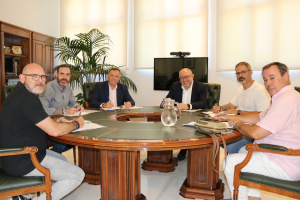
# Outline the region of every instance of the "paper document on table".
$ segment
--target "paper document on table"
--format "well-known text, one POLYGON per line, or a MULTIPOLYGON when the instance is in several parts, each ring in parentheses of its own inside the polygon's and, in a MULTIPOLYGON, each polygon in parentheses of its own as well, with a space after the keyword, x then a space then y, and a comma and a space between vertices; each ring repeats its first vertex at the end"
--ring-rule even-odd
POLYGON ((84 126, 81 128, 77 129, 71 132, 76 132, 89 130, 101 128, 105 127, 107 126, 103 126, 92 122, 87 120, 84 121, 84 126))
POLYGON ((194 127, 194 124, 197 122, 191 122, 187 124, 181 124, 184 126, 190 126, 194 127))
POLYGON ((216 116, 214 115, 216 114, 211 111, 205 111, 207 112, 203 112, 201 113, 207 114, 212 117, 216 116))
MULTIPOLYGON (((99 112, 99 110, 83 110, 85 111, 81 111, 81 112, 81 116, 96 112, 99 112)), ((67 114, 64 116, 77 116, 78 118, 80 111, 78 112, 77 112, 73 114, 67 114)))
POLYGON ((235 129, 231 126, 230 126, 228 122, 222 122, 225 123, 227 126, 227 128, 235 129))
POLYGON ((195 109, 191 110, 182 110, 180 111, 189 112, 196 112, 200 110, 203 110, 201 109, 195 109))
MULTIPOLYGON (((227 128, 236 129, 234 128, 231 126, 230 126, 228 122, 222 122, 225 123, 227 126, 227 128)), ((243 123, 246 124, 253 125, 251 123, 243 123)))
MULTIPOLYGON (((201 113, 207 114, 211 116, 213 118, 220 113, 214 113, 211 111, 206 111, 208 112, 203 112, 201 113)), ((228 115, 236 115, 234 114, 225 114, 228 115)))
POLYGON ((122 107, 118 107, 106 108, 101 108, 106 111, 109 110, 122 110, 135 109, 139 109, 144 107, 134 106, 130 108, 125 108, 123 105, 122 107))

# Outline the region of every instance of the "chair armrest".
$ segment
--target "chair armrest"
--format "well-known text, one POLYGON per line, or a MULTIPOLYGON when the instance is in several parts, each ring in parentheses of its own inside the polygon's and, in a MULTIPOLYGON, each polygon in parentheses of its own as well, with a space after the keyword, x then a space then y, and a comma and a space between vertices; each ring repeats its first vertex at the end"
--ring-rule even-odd
POLYGON ((246 147, 247 150, 250 151, 256 151, 268 153, 280 154, 282 155, 299 156, 300 154, 300 150, 297 150, 289 149, 285 147, 277 145, 265 144, 248 144, 246 147))
POLYGON ((38 152, 38 148, 36 147, 17 147, 13 148, 1 148, 0 151, 0 157, 7 156, 19 155, 24 154, 30 154, 32 162, 37 169, 45 176, 45 181, 51 182, 50 170, 47 169, 42 166, 39 162, 36 157, 36 152, 38 152))
POLYGON ((19 155, 24 154, 28 154, 32 151, 36 152, 39 150, 35 147, 15 147, 13 148, 0 148, 0 157, 5 156, 19 155))
POLYGON ((257 151, 261 152, 278 154, 282 155, 293 156, 299 156, 300 154, 300 150, 297 150, 289 149, 285 147, 276 145, 266 144, 248 144, 247 143, 246 148, 248 151, 248 153, 245 159, 239 164, 235 166, 234 177, 234 186, 236 186, 238 185, 239 177, 241 174, 241 169, 245 167, 248 163, 253 153, 253 151, 257 151))

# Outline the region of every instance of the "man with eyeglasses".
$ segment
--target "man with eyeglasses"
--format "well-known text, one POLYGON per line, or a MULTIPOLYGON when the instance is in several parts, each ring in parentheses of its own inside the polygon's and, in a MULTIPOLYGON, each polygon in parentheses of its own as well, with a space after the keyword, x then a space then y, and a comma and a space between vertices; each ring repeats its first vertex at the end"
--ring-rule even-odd
MULTIPOLYGON (((207 107, 206 102, 207 104, 207 85, 196 80, 194 80, 194 75, 190 69, 186 68, 185 68, 181 70, 180 69, 179 76, 180 81, 173 83, 168 94, 165 98, 170 98, 175 100, 176 102, 180 103, 180 106, 182 110, 200 109, 203 109, 207 107)), ((187 150, 183 148, 179 153, 177 157, 179 161, 183 160, 185 159, 187 150)), ((160 106, 163 107, 163 101, 160 106)))
MULTIPOLYGON (((261 112, 268 108, 270 104, 271 99, 264 86, 252 79, 253 72, 250 65, 246 62, 239 62, 235 67, 236 74, 237 80, 242 86, 238 90, 231 102, 222 106, 213 106, 212 110, 214 113, 223 112, 218 114, 224 114, 222 113, 228 114, 232 114, 241 115, 261 112)), ((227 149, 228 153, 238 153, 239 149, 244 146, 248 144, 253 142, 253 140, 245 136, 243 139, 227 145, 227 149)))
MULTIPOLYGON (((85 109, 77 103, 71 88, 68 84, 70 82, 70 78, 71 74, 69 65, 64 64, 57 66, 56 73, 56 80, 50 81, 46 86, 44 92, 40 95, 40 99, 45 110, 48 115, 60 115, 73 114, 76 112, 82 111, 85 109)), ((59 153, 65 152, 73 147, 73 145, 69 145, 51 140, 49 140, 53 145, 52 151, 59 153)))
MULTIPOLYGON (((264 81, 265 88, 272 97, 272 105, 262 112, 249 115, 227 115, 216 118, 221 121, 227 121, 230 125, 238 130, 242 134, 255 139, 255 144, 265 144, 282 146, 286 148, 295 150, 300 149, 300 136, 299 132, 300 128, 300 95, 291 84, 288 68, 285 64, 277 62, 272 62, 263 67, 262 72, 262 77, 264 81)), ((300 180, 300 169, 299 171, 300 161, 299 156, 291 156, 275 154, 271 154, 264 152, 255 151, 247 164, 242 170, 242 172, 264 175, 270 177, 290 181, 296 181, 300 180)), ((234 185, 233 187, 235 166, 240 163, 246 158, 247 151, 243 146, 237 154, 228 155, 225 169, 225 161, 223 161, 223 166, 228 185, 232 196, 234 195, 234 185)), ((241 185, 239 188, 238 200, 260 200, 260 191, 252 188, 248 188, 241 185)), ((277 148, 280 153, 279 148, 277 148)))
MULTIPOLYGON (((76 188, 82 181, 85 175, 83 171, 78 167, 67 162, 65 157, 57 153, 47 149, 47 135, 56 137, 67 134, 76 129, 84 126, 84 120, 82 117, 76 118, 71 122, 63 117, 55 119, 50 118, 44 109, 37 95, 43 92, 46 79, 45 73, 42 67, 34 63, 32 63, 25 66, 21 74, 19 75, 20 81, 4 102, 0 115, 0 148, 10 148, 17 147, 36 146, 38 149, 36 156, 41 165, 50 170, 52 180, 56 181, 52 186, 52 199, 61 199, 76 188)), ((44 176, 34 166, 29 155, 19 155, 17 156, 9 156, 1 158, 1 166, 5 173, 15 176, 44 176)), ((44 192, 39 198, 32 198, 42 200, 47 198, 44 192)), ((12 199, 26 199, 21 195, 12 199)))

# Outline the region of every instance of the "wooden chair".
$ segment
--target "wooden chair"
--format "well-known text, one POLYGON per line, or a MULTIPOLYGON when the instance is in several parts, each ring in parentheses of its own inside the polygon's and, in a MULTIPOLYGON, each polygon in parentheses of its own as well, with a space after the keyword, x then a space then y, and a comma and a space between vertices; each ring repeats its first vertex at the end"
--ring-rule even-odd
POLYGON ((0 198, 15 196, 44 191, 45 191, 47 200, 51 200, 51 180, 50 171, 42 166, 37 159, 35 154, 39 151, 37 147, 21 147, 17 148, 0 148, 0 157, 7 156, 11 156, 25 154, 30 154, 32 161, 34 165, 45 177, 18 177, 9 175, 4 172, 0 165, 0 198))
POLYGON ((294 150, 290 149, 280 146, 265 144, 248 144, 246 147, 248 153, 244 161, 239 164, 235 166, 234 179, 234 195, 233 200, 238 200, 239 185, 241 185, 249 187, 282 195, 298 199, 300 199, 300 181, 290 181, 279 179, 257 174, 251 173, 241 172, 242 168, 246 166, 250 159, 253 153, 253 151, 257 151, 277 154, 289 156, 300 156, 300 150, 294 150))

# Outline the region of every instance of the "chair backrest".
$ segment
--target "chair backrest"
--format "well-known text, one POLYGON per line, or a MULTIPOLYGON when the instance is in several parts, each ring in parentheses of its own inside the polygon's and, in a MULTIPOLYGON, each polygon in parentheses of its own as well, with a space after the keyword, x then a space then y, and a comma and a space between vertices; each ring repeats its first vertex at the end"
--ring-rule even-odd
POLYGON ((300 87, 295 86, 295 90, 297 90, 300 94, 300 87))
POLYGON ((221 90, 221 85, 219 84, 204 83, 207 84, 208 88, 207 87, 208 92, 207 101, 207 108, 210 109, 216 104, 214 103, 219 103, 221 90))
POLYGON ((1 87, 3 102, 5 101, 5 100, 13 89, 14 89, 16 85, 8 86, 4 86, 6 85, 2 86, 2 89, 1 87))
POLYGON ((95 87, 95 83, 97 82, 92 82, 94 83, 84 83, 83 92, 83 94, 85 102, 84 104, 85 108, 89 108, 90 106, 90 100, 93 94, 95 87))

